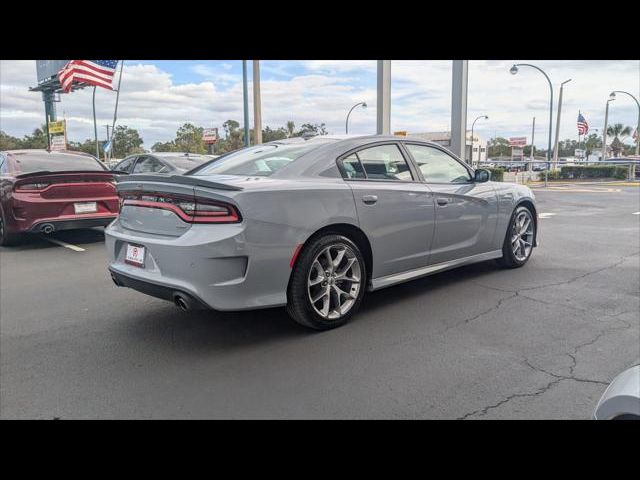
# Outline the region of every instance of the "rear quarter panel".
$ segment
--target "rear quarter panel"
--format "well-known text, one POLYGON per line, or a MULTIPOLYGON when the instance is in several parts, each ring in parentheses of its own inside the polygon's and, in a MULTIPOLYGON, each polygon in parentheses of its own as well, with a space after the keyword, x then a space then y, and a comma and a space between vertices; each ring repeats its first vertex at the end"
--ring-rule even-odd
MULTIPOLYGON (((522 202, 527 200, 531 202, 535 205, 535 197, 531 189, 527 186, 505 182, 492 182, 496 191, 498 202, 498 218, 496 230, 496 234, 494 238, 494 245, 495 249, 501 249, 502 245, 512 213, 517 205, 522 202)), ((538 223, 536 218, 536 224, 538 223)))

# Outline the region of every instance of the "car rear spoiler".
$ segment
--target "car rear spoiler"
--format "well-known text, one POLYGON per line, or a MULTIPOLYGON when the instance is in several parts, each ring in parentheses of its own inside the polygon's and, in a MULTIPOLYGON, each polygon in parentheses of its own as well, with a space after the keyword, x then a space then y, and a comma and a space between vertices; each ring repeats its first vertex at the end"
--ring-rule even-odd
POLYGON ((115 179, 117 183, 132 182, 150 182, 169 183, 205 187, 219 190, 236 191, 240 191, 244 189, 237 186, 211 181, 205 179, 192 176, 178 175, 172 175, 168 176, 162 175, 154 175, 134 174, 121 177, 116 176, 115 179))
POLYGON ((80 174, 102 175, 106 174, 113 177, 113 172, 108 170, 71 170, 55 171, 43 170, 41 171, 37 171, 24 173, 16 175, 15 176, 16 179, 22 179, 32 177, 55 175, 80 174))

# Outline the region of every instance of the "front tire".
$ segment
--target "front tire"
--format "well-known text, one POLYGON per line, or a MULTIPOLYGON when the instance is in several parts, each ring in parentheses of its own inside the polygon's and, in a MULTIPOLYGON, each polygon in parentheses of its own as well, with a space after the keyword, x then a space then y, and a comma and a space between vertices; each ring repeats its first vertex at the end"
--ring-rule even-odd
POLYGON ((503 256, 497 261, 500 265, 506 268, 519 268, 526 264, 530 257, 533 250, 534 241, 536 233, 536 222, 530 209, 525 206, 519 206, 514 211, 511 217, 502 248, 503 256))
POLYGON ((311 240, 298 257, 289 283, 287 312, 296 322, 306 327, 318 330, 325 330, 335 328, 345 324, 357 311, 363 298, 367 275, 364 259, 357 245, 344 235, 328 234, 311 240))

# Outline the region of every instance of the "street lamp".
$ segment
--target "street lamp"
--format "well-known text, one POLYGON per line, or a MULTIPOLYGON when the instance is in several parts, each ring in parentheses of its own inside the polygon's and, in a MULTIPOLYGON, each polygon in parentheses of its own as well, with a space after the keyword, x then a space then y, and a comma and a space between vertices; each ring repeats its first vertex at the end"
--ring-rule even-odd
POLYGON ((606 160, 606 143, 607 137, 608 121, 609 103, 615 100, 615 95, 613 95, 613 97, 610 96, 606 103, 605 116, 604 128, 603 133, 603 141, 602 160, 606 160))
MULTIPOLYGON (((474 119, 472 123, 471 134, 471 143, 470 162, 469 162, 472 166, 473 162, 473 153, 474 131, 474 127, 477 120, 482 118, 484 119, 488 119, 489 117, 485 115, 481 115, 474 119)), ((480 161, 480 144, 478 147, 478 165, 480 161)))
POLYGON ((625 94, 629 96, 634 100, 638 107, 638 119, 636 129, 636 145, 635 154, 638 155, 640 154, 640 103, 636 97, 628 92, 624 91, 613 91, 610 95, 610 99, 616 99, 616 93, 621 93, 625 94))
POLYGON ((350 115, 354 109, 360 105, 364 108, 368 107, 367 106, 366 102, 360 102, 351 107, 346 118, 346 120, 345 133, 348 134, 348 124, 350 115))
POLYGON ((549 85, 550 91, 550 100, 549 123, 548 145, 547 156, 547 167, 545 171, 545 186, 547 185, 548 175, 548 171, 550 167, 551 156, 552 136, 552 127, 553 105, 553 87, 549 77, 542 69, 534 65, 530 64, 515 64, 510 68, 510 72, 513 76, 519 72, 518 67, 523 66, 527 66, 535 69, 542 73, 545 77, 549 85))

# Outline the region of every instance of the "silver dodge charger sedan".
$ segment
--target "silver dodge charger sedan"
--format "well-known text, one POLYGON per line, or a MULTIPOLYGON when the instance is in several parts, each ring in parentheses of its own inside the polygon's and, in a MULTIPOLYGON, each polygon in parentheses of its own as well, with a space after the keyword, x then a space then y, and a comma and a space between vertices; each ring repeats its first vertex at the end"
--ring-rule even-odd
POLYGON ((304 325, 319 330, 340 326, 356 313, 365 293, 463 265, 495 259, 504 267, 523 267, 537 244, 538 223, 534 195, 526 186, 490 181, 490 171, 473 169, 439 145, 407 137, 381 136, 343 137, 320 136, 309 139, 295 138, 245 148, 208 162, 180 176, 134 175, 119 177, 117 186, 121 203, 120 216, 105 230, 110 270, 114 283, 171 301, 184 310, 207 308, 224 311, 286 306, 291 318, 304 325))

